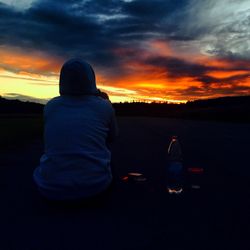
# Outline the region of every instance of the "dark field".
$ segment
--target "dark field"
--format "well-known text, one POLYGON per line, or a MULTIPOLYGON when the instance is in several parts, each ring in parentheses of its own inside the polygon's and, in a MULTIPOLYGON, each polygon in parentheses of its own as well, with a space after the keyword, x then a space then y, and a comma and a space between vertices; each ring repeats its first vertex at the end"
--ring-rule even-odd
MULTIPOLYGON (((1 204, 0 208, 1 232, 0 249, 38 250, 111 249, 207 249, 250 249, 250 166, 249 162, 250 148, 250 124, 224 123, 195 121, 160 118, 135 118, 123 117, 118 119, 120 130, 120 135, 113 147, 113 158, 116 175, 113 189, 102 203, 98 204, 73 207, 63 207, 45 202, 38 194, 32 180, 32 173, 38 162, 43 150, 41 138, 41 118, 22 120, 24 130, 18 130, 13 138, 20 138, 19 144, 4 149, 1 154, 0 181, 1 204), (178 135, 184 152, 184 163, 186 167, 204 167, 204 184, 200 190, 187 190, 180 196, 171 196, 166 193, 166 154, 171 135, 178 135), (144 183, 123 183, 119 178, 131 171, 138 171, 144 173, 148 180, 144 183), (30 127, 27 131, 26 125, 30 127)), ((2 126, 8 131, 8 135, 2 132, 1 136, 10 136, 20 122, 16 121, 10 128, 6 121, 2 126)))
POLYGON ((18 145, 23 145, 39 137, 42 138, 43 128, 43 120, 42 115, 26 114, 27 115, 21 114, 22 115, 14 114, 0 114, 0 149, 5 150, 12 147, 16 147, 18 145))

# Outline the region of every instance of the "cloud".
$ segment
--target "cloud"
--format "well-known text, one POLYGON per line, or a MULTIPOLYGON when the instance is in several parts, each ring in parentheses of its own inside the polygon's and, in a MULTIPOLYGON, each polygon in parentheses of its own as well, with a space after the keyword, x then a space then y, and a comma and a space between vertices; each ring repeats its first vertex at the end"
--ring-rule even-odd
POLYGON ((140 88, 139 93, 144 94, 149 90, 157 96, 164 95, 177 94, 186 88, 186 93, 199 95, 208 88, 215 93, 222 91, 214 87, 215 83, 221 87, 231 83, 232 88, 227 89, 238 94, 243 91, 240 84, 249 80, 250 44, 250 5, 248 0, 235 1, 229 0, 176 0, 135 0, 131 1, 117 0, 45 0, 7 1, 0 1, 0 55, 7 51, 15 60, 10 61, 8 56, 3 57, 0 66, 4 70, 16 73, 24 72, 28 73, 54 77, 58 73, 63 61, 71 57, 81 57, 90 62, 96 70, 101 84, 130 89, 140 88), (216 77, 217 71, 224 72, 234 72, 233 76, 216 77), (220 66, 213 64, 216 60, 222 64, 220 66), (235 71, 245 71, 236 75, 235 71), (145 87, 151 84, 151 88, 145 87), (172 89, 176 85, 176 90, 172 89))
POLYGON ((18 0, 1 0, 0 3, 3 3, 10 7, 15 8, 19 10, 25 10, 29 8, 35 0, 20 0, 22 1, 18 0))
POLYGON ((16 46, 28 50, 39 50, 52 55, 64 58, 79 55, 85 58, 100 67, 107 61, 112 65, 119 65, 122 60, 112 53, 113 49, 122 47, 138 49, 142 40, 163 38, 167 41, 184 41, 188 51, 192 49, 195 41, 199 41, 201 52, 224 57, 241 55, 249 58, 249 37, 250 7, 246 0, 233 2, 229 0, 209 0, 201 1, 193 0, 189 1, 185 0, 174 1, 168 0, 136 0, 128 2, 120 0, 116 1, 112 0, 80 1, 75 0, 69 1, 57 1, 42 0, 34 1, 30 7, 24 11, 18 11, 9 5, 1 4, 0 8, 1 18, 5 20, 0 27, 0 45, 16 46))
POLYGON ((231 0, 205 0, 203 1, 193 1, 193 4, 189 11, 189 16, 186 23, 186 27, 185 31, 190 34, 191 30, 195 34, 199 34, 200 45, 202 52, 215 56, 232 59, 242 58, 250 60, 250 32, 249 28, 250 22, 250 4, 248 0, 233 1, 231 0))
POLYGON ((36 98, 31 96, 19 94, 20 93, 5 93, 5 94, 1 96, 7 99, 13 100, 17 100, 16 99, 23 101, 26 101, 38 103, 45 104, 50 100, 48 99, 36 98))
POLYGON ((181 6, 185 1, 181 1, 177 4, 173 4, 173 1, 134 1, 130 2, 118 1, 49 1, 35 1, 32 6, 24 12, 19 12, 14 9, 2 4, 0 7, 1 18, 5 18, 5 22, 0 27, 1 36, 0 41, 1 45, 15 46, 30 50, 31 49, 43 51, 56 56, 69 57, 77 54, 89 60, 99 66, 103 65, 104 61, 109 63, 115 65, 121 60, 112 54, 113 49, 126 46, 136 48, 133 46, 143 38, 154 38, 155 36, 165 36, 174 26, 171 20, 165 21, 167 15, 170 20, 171 12, 181 6), (161 18, 159 14, 164 14, 161 18), (14 27, 19 27, 17 31, 14 27), (130 40, 134 38, 134 43, 130 40))

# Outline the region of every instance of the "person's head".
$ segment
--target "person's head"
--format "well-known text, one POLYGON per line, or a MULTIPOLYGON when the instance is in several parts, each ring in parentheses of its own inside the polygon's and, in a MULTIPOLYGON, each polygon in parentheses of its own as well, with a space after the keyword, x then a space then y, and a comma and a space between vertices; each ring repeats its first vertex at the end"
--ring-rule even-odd
POLYGON ((95 74, 93 69, 90 64, 80 59, 75 58, 69 60, 64 63, 61 69, 60 75, 59 88, 60 95, 92 95, 98 93, 98 91, 96 87, 95 74))

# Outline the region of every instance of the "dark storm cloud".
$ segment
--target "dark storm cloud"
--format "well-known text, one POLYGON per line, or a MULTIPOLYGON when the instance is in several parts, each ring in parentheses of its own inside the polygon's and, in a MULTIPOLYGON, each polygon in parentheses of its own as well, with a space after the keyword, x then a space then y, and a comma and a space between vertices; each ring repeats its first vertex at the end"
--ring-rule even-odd
POLYGON ((197 98, 206 97, 213 97, 216 92, 217 97, 218 96, 222 96, 235 94, 238 95, 245 95, 250 92, 250 87, 246 86, 235 86, 229 87, 231 88, 218 86, 217 87, 211 88, 205 88, 207 89, 196 87, 189 87, 184 90, 178 90, 171 94, 177 95, 184 97, 185 95, 186 97, 193 96, 197 98))
POLYGON ((4 98, 12 100, 17 100, 17 99, 22 101, 26 101, 45 104, 49 101, 49 99, 39 98, 31 97, 33 96, 24 95, 17 93, 5 93, 4 96, 4 98))
POLYGON ((225 85, 231 84, 238 85, 236 84, 240 83, 245 80, 245 79, 250 77, 250 71, 249 74, 241 74, 229 77, 219 78, 209 76, 205 75, 204 75, 197 77, 197 80, 203 83, 203 84, 208 85, 215 83, 222 85, 220 86, 225 85))
POLYGON ((110 26, 110 31, 118 36, 116 37, 122 36, 123 39, 141 39, 145 38, 154 37, 155 33, 159 37, 171 39, 175 40, 175 37, 178 41, 182 36, 180 30, 183 25, 183 21, 186 17, 187 13, 187 9, 189 1, 185 0, 176 1, 168 0, 158 0, 154 1, 148 0, 138 0, 130 2, 123 3, 119 9, 121 14, 125 17, 120 19, 114 20, 109 20, 105 23, 110 26))
MULTIPOLYGON (((171 18, 175 17, 182 11, 183 11, 188 4, 188 0, 181 0, 177 1, 167 0, 164 1, 160 0, 150 1, 152 0, 136 0, 138 1, 133 1, 129 2, 126 4, 124 4, 122 9, 123 13, 128 15, 129 16, 135 17, 142 22, 147 23, 147 24, 153 22, 157 21, 158 26, 161 28, 160 25, 164 23, 162 22, 171 18)), ((170 23, 174 23, 173 19, 170 23)), ((179 21, 175 20, 175 23, 179 21)))
POLYGON ((172 57, 157 57, 153 58, 149 58, 146 62, 152 65, 162 67, 160 68, 165 68, 166 72, 168 73, 169 77, 175 78, 184 77, 197 77, 205 75, 207 73, 212 70, 214 70, 217 68, 213 67, 205 66, 200 64, 192 63, 179 59, 172 57))
POLYGON ((138 41, 143 38, 153 38, 155 33, 163 37, 178 25, 178 20, 174 20, 170 19, 185 6, 187 1, 145 1, 139 0, 130 2, 105 0, 89 1, 36 1, 29 9, 22 11, 18 11, 3 4, 0 4, 1 23, 0 24, 0 41, 1 45, 10 45, 30 50, 35 49, 54 55, 65 57, 76 55, 84 56, 98 65, 103 65, 103 62, 107 61, 111 64, 115 65, 119 64, 120 59, 112 54, 113 49, 123 46, 131 41, 131 37, 138 41))
MULTIPOLYGON (((102 27, 95 18, 70 12, 70 5, 62 2, 58 3, 46 1, 36 4, 24 12, 19 12, 9 8, 4 5, 0 5, 1 20, 0 29, 1 34, 0 39, 1 45, 12 45, 27 50, 39 50, 52 55, 65 57, 75 55, 82 55, 89 57, 96 52, 105 50, 114 46, 113 42, 109 40, 109 38, 104 36, 102 27)), ((105 56, 102 53, 100 57, 105 56)))
POLYGON ((34 2, 30 9, 19 11, 0 3, 1 24, 0 22, 0 44, 16 46, 26 50, 39 50, 54 56, 59 56, 63 58, 74 56, 81 56, 98 66, 102 66, 105 62, 109 63, 110 67, 116 66, 117 67, 122 63, 122 59, 113 54, 113 49, 121 47, 130 47, 136 50, 137 48, 135 43, 139 43, 144 39, 160 38, 169 39, 186 40, 195 39, 189 34, 183 32, 183 26, 187 13, 188 0, 180 0, 176 1, 168 0, 137 0, 129 2, 118 0, 91 0, 79 1, 81 0, 61 1, 42 0, 34 2))
MULTIPOLYGON (((198 63, 193 63, 180 59, 172 57, 151 57, 143 62, 156 67, 164 68, 169 78, 176 79, 186 77, 191 77, 195 80, 202 83, 204 87, 208 86, 215 83, 220 85, 220 86, 229 84, 236 85, 241 82, 248 78, 250 78, 250 62, 248 61, 240 62, 236 65, 232 64, 232 66, 226 68, 224 67, 203 65, 198 63), (233 76, 220 78, 214 77, 208 74, 218 71, 227 72, 235 72, 240 71, 249 72, 249 73, 240 73, 233 76)), ((197 87, 190 87, 190 90, 194 91, 195 90, 200 91, 200 89, 195 89, 197 87)), ((234 88, 238 91, 239 89, 234 88)))

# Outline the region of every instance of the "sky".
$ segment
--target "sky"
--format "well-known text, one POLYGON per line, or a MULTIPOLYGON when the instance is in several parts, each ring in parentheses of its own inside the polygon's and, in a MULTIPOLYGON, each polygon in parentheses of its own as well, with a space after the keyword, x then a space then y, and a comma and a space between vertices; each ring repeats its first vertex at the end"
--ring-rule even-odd
POLYGON ((35 101, 44 103, 53 97, 59 95, 58 88, 58 80, 61 66, 66 60, 76 57, 84 59, 92 65, 96 73, 97 83, 98 88, 108 93, 112 102, 137 101, 162 101, 183 102, 191 100, 211 98, 223 96, 250 95, 250 0, 110 0, 0 0, 0 95, 4 97, 35 101))

